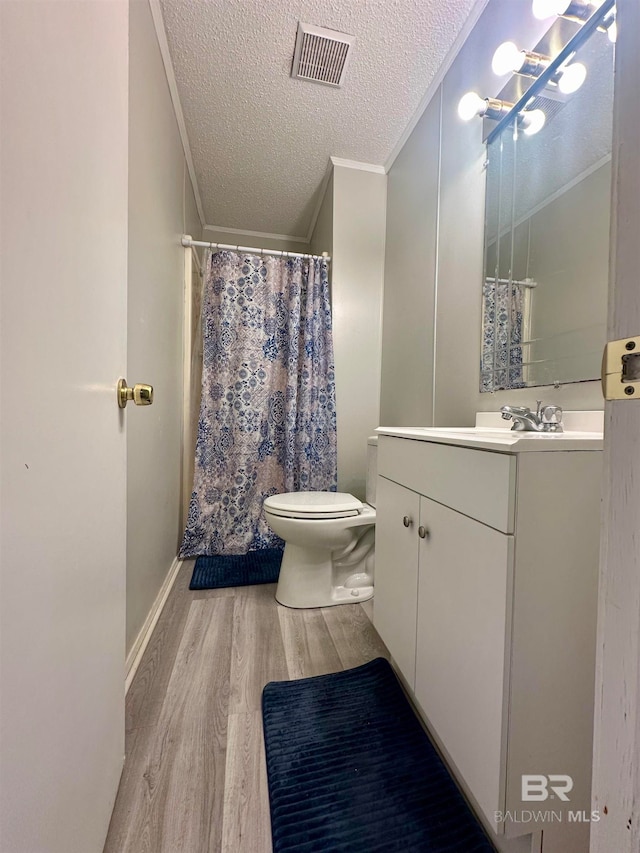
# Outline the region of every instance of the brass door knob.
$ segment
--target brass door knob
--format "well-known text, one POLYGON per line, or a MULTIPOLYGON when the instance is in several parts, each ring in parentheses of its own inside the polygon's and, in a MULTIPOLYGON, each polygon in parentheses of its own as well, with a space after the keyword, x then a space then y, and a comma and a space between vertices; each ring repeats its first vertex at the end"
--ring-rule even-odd
POLYGON ((118 382, 117 387, 117 398, 119 408, 124 409, 129 401, 133 401, 138 406, 145 406, 153 404, 153 386, 139 383, 129 388, 125 379, 121 378, 118 382))

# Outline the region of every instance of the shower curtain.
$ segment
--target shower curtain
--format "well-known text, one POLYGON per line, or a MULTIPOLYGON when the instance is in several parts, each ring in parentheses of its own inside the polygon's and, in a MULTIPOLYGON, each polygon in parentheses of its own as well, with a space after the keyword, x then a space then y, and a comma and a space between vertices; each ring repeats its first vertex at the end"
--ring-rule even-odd
POLYGON ((203 355, 202 390, 195 456, 194 483, 180 556, 241 554, 280 543, 263 518, 262 504, 265 497, 286 491, 336 490, 337 474, 335 383, 327 261, 307 258, 264 257, 219 250, 209 257, 202 311, 203 355))
POLYGON ((481 373, 481 391, 491 391, 524 387, 523 362, 523 353, 524 289, 520 286, 501 282, 497 283, 491 279, 484 282, 483 289, 483 314, 481 373))

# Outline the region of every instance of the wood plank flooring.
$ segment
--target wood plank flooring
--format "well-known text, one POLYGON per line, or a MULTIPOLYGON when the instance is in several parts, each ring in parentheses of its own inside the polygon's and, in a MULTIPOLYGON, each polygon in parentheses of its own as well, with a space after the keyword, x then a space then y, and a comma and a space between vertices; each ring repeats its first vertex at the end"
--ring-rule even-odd
POLYGON ((126 698, 126 761, 104 851, 108 853, 271 853, 270 819, 260 704, 262 689, 268 681, 293 679, 334 672, 389 654, 371 623, 371 602, 310 610, 293 610, 276 604, 275 584, 196 592, 188 591, 193 562, 183 564, 126 698))

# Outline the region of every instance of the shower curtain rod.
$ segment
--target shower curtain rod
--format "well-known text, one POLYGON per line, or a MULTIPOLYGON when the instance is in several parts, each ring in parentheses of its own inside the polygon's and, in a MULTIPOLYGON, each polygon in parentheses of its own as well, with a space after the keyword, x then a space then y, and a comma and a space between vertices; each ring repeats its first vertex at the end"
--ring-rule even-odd
POLYGON ((249 254, 267 255, 281 257, 304 258, 324 260, 330 262, 331 258, 327 252, 320 255, 293 252, 225 244, 214 242, 206 242, 193 240, 190 236, 186 235, 182 237, 181 243, 185 247, 203 247, 213 249, 218 249, 242 252, 249 254))
MULTIPOLYGON (((537 287, 537 282, 532 279, 517 280, 513 280, 505 278, 498 278, 497 281, 498 284, 507 284, 511 283, 512 285, 525 287, 529 288, 533 288, 537 287)), ((484 281, 493 283, 497 280, 493 277, 486 277, 484 281)))

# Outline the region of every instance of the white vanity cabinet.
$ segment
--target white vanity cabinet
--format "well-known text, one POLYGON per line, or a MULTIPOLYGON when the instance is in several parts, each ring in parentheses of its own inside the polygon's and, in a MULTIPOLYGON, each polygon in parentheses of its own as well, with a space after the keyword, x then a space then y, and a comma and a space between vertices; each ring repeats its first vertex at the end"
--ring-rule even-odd
POLYGON ((376 569, 375 586, 375 602, 383 602, 379 608, 374 605, 374 623, 409 686, 415 688, 415 668, 417 620, 416 591, 418 587, 418 564, 419 542, 417 531, 419 521, 420 495, 388 479, 378 476, 376 491, 376 565, 388 567, 380 574, 376 569))
POLYGON ((511 590, 513 551, 513 538, 427 498, 421 498, 420 523, 428 532, 428 538, 420 540, 419 575, 417 606, 415 697, 486 815, 491 818, 500 799, 501 769, 503 762, 503 699, 508 662, 505 645, 508 614, 507 603, 511 590))
POLYGON ((592 450, 500 452, 380 434, 378 449, 375 624, 428 726, 462 786, 497 834, 527 835, 537 828, 522 823, 496 820, 495 812, 517 812, 546 804, 522 801, 521 774, 561 774, 573 777, 574 787, 566 807, 590 811, 590 798, 601 453, 592 450))

